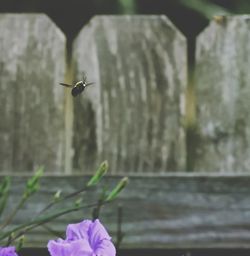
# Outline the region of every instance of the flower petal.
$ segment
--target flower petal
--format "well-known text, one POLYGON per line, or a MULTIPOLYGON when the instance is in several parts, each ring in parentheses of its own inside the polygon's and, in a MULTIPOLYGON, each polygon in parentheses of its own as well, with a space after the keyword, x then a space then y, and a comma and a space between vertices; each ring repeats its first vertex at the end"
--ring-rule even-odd
POLYGON ((116 250, 112 242, 111 243, 111 238, 105 228, 97 218, 94 222, 90 220, 86 220, 81 222, 77 224, 72 224, 68 225, 66 233, 66 240, 59 239, 55 241, 51 240, 48 244, 48 249, 51 256, 116 256, 116 250))
POLYGON ((85 220, 81 222, 76 224, 70 224, 67 226, 66 235, 66 239, 67 241, 72 240, 80 239, 84 238, 84 239, 88 240, 89 237, 88 232, 89 228, 92 224, 92 221, 90 220, 85 220))
POLYGON ((107 240, 111 240, 111 238, 107 232, 105 228, 100 222, 97 218, 92 224, 90 227, 89 232, 89 239, 91 247, 95 250, 99 244, 100 244, 102 240, 107 239, 107 240))
POLYGON ((15 250, 15 247, 14 246, 10 246, 8 247, 0 247, 0 256, 18 256, 15 250))
POLYGON ((93 256, 95 255, 92 249, 89 245, 88 241, 85 239, 81 239, 73 241, 68 242, 61 239, 60 240, 54 241, 55 240, 50 240, 47 246, 50 254, 52 256, 77 256, 75 255, 82 256, 93 256))
POLYGON ((111 241, 106 239, 104 240, 102 240, 102 241, 97 247, 95 251, 94 251, 96 256, 114 256, 116 255, 116 251, 115 247, 111 241))

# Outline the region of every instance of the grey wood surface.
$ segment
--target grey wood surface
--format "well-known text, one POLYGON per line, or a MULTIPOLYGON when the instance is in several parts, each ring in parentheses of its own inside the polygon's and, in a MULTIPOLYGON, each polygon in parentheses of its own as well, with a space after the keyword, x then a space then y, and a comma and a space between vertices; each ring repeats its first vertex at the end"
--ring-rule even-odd
MULTIPOLYGON (((126 234, 121 247, 126 248, 220 248, 235 248, 250 247, 250 176, 233 174, 227 175, 185 174, 181 173, 161 176, 131 176, 129 184, 114 203, 105 206, 101 212, 101 220, 112 236, 114 241, 116 240, 117 220, 117 208, 120 204, 123 209, 122 231, 126 234)), ((81 188, 89 178, 85 176, 49 177, 42 178, 40 193, 32 198, 16 219, 16 223, 23 223, 33 217, 34 213, 42 209, 50 200, 52 195, 60 188, 66 194, 81 188)), ((89 210, 67 215, 53 222, 48 226, 64 233, 67 223, 75 223, 92 216, 89 210)), ((56 238, 43 229, 39 229, 30 233, 26 241, 26 246, 36 246, 45 247, 48 239, 56 238)), ((26 177, 14 177, 12 183, 12 189, 9 206, 6 210, 7 215, 19 199, 26 177)), ((101 192, 101 186, 83 196, 86 203, 94 201, 101 192)), ((111 189, 120 177, 108 176, 100 183, 111 189)), ((67 205, 73 202, 69 201, 67 205)))
MULTIPOLYGON (((250 176, 241 173, 249 171, 248 123, 250 91, 248 87, 249 75, 249 16, 216 18, 197 39, 195 88, 197 95, 197 132, 194 138, 194 171, 204 173, 184 174, 179 171, 186 171, 186 144, 183 123, 185 108, 184 94, 187 82, 186 40, 165 16, 99 16, 94 18, 82 30, 73 45, 73 65, 65 72, 65 39, 63 34, 45 15, 31 14, 0 14, 0 47, 1 51, 0 66, 0 172, 5 173, 31 171, 38 165, 45 165, 46 171, 56 173, 71 172, 72 166, 75 174, 93 172, 97 164, 105 159, 109 161, 111 174, 116 174, 105 179, 103 184, 114 185, 121 173, 131 175, 129 185, 117 201, 103 208, 101 219, 115 240, 117 227, 116 216, 118 204, 123 207, 123 231, 125 235, 122 246, 128 248, 193 248, 220 247, 229 248, 250 247, 250 176), (59 82, 81 79, 85 70, 89 81, 96 84, 89 87, 78 98, 72 98, 69 90, 59 86, 59 82)), ((60 188, 67 194, 86 184, 87 176, 48 176, 43 178, 41 193, 35 196, 19 213, 14 223, 21 224, 30 219, 47 204, 53 194, 60 188)), ((87 210, 62 217, 50 225, 55 229, 63 233, 67 224, 91 217, 91 211, 87 210)), ((20 196, 26 177, 14 176, 11 195, 5 215, 9 214, 20 196)), ((43 228, 30 232, 26 245, 44 247, 51 236, 43 228)), ((101 193, 101 189, 93 191, 85 196, 86 202, 92 202, 101 193)))
POLYGON ((72 173, 72 169, 79 173, 91 173, 98 162, 109 159, 111 173, 162 173, 170 171, 186 171, 186 155, 195 171, 216 172, 240 171, 249 172, 248 124, 250 91, 248 87, 249 75, 249 40, 248 29, 249 16, 216 17, 206 29, 198 36, 196 50, 196 75, 195 84, 197 103, 197 133, 186 145, 183 117, 187 107, 194 103, 189 101, 185 106, 184 93, 187 81, 186 40, 165 16, 98 16, 93 18, 88 25, 83 28, 73 45, 73 65, 65 68, 65 38, 61 31, 43 14, 0 14, 0 39, 1 54, 0 63, 0 172, 32 171, 37 165, 45 165, 47 172, 72 173), (83 70, 87 74, 88 80, 96 83, 89 87, 78 98, 72 98, 69 90, 59 86, 58 82, 82 79, 83 70))
POLYGON ((250 35, 249 30, 250 16, 242 15, 243 16, 216 17, 204 31, 198 36, 196 47, 196 82, 198 117, 198 133, 194 146, 197 145, 195 161, 195 171, 212 171, 225 172, 230 171, 249 172, 250 160, 249 136, 250 132, 250 117, 249 113, 250 105, 250 74, 249 70, 250 60, 250 35))
POLYGON ((0 115, 1 119, 0 126, 0 170, 13 172, 27 171, 31 171, 38 165, 45 165, 47 170, 52 172, 57 171, 62 169, 64 162, 64 92, 62 88, 59 88, 58 83, 64 79, 65 65, 65 38, 63 34, 45 14, 0 14, 0 50, 1 54, 0 61, 0 115))
POLYGON ((96 82, 92 87, 88 87, 83 95, 74 100, 74 130, 73 147, 75 152, 73 162, 74 170, 92 170, 96 164, 104 159, 109 160, 111 172, 116 173, 125 172, 146 173, 151 171, 158 173, 171 171, 180 171, 185 169, 185 132, 182 124, 185 106, 184 93, 187 83, 187 66, 186 39, 181 34, 165 16, 137 16, 96 16, 80 32, 73 45, 73 57, 76 79, 81 79, 85 70, 90 82, 96 82))

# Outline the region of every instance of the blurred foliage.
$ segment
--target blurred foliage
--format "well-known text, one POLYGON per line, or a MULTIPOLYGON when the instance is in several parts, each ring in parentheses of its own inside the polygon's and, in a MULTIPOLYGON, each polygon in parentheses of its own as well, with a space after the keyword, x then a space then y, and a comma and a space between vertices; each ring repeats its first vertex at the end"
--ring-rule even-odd
POLYGON ((180 3, 185 6, 196 11, 205 17, 205 18, 210 19, 214 16, 217 15, 228 15, 232 14, 232 12, 225 8, 219 5, 218 5, 206 0, 188 0, 190 1, 184 0, 179 0, 180 3))
POLYGON ((118 0, 120 13, 127 14, 136 14, 136 2, 133 0, 118 0))
POLYGON ((243 14, 250 13, 250 1, 242 0, 237 0, 239 1, 235 1, 235 9, 236 13, 241 14, 243 14))
MULTIPOLYGON (((211 19, 215 15, 224 15, 237 14, 250 13, 250 1, 244 0, 213 0, 157 0, 153 1, 147 0, 142 1, 138 0, 117 0, 120 7, 120 11, 125 14, 130 14, 139 13, 136 7, 140 5, 140 9, 144 9, 142 5, 151 6, 156 5, 160 6, 159 13, 162 11, 167 11, 167 7, 167 6, 174 5, 190 9, 198 13, 207 19, 211 19), (166 7, 162 9, 163 3, 166 7)), ((155 6, 153 9, 150 8, 150 10, 155 10, 155 6)))

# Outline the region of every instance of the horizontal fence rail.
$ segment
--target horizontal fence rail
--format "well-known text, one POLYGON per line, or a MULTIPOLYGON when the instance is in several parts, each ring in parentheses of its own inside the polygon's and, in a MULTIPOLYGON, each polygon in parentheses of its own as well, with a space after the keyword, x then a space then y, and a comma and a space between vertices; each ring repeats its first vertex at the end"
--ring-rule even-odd
MULTIPOLYGON (((101 220, 112 236, 116 243, 117 225, 117 217, 118 205, 122 210, 122 230, 124 237, 121 244, 121 248, 241 248, 250 248, 250 176, 208 175, 187 174, 171 175, 164 177, 130 177, 130 182, 128 186, 113 203, 106 205, 101 211, 101 220)), ((82 188, 88 178, 69 176, 67 177, 44 177, 41 181, 41 191, 28 201, 25 208, 16 216, 15 223, 20 224, 29 220, 29 216, 33 216, 46 206, 58 189, 64 188, 62 196, 82 188)), ((48 226, 65 235, 66 226, 70 223, 77 223, 84 219, 92 217, 90 210, 84 210, 61 217, 48 226)), ((26 236, 25 245, 32 247, 46 247, 48 239, 57 238, 42 227, 31 231, 26 236)), ((6 210, 7 214, 20 198, 20 193, 24 186, 26 177, 13 177, 11 194, 9 199, 11 203, 6 210)), ((87 193, 83 199, 86 204, 95 201, 102 191, 97 189, 87 193)), ((112 188, 121 177, 105 177, 101 185, 112 188)), ((69 201, 64 206, 71 205, 75 202, 69 201)))

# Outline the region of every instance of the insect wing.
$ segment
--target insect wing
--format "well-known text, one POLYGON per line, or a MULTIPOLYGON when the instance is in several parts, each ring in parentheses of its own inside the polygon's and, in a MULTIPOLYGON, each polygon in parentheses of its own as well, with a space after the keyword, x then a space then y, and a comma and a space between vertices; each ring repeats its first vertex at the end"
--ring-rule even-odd
POLYGON ((86 86, 88 86, 94 84, 94 82, 89 82, 91 83, 86 83, 85 87, 86 86))
POLYGON ((83 79, 83 83, 86 83, 87 77, 84 73, 83 79))
POLYGON ((74 86, 72 85, 71 85, 63 83, 58 83, 63 86, 72 88, 74 86))

